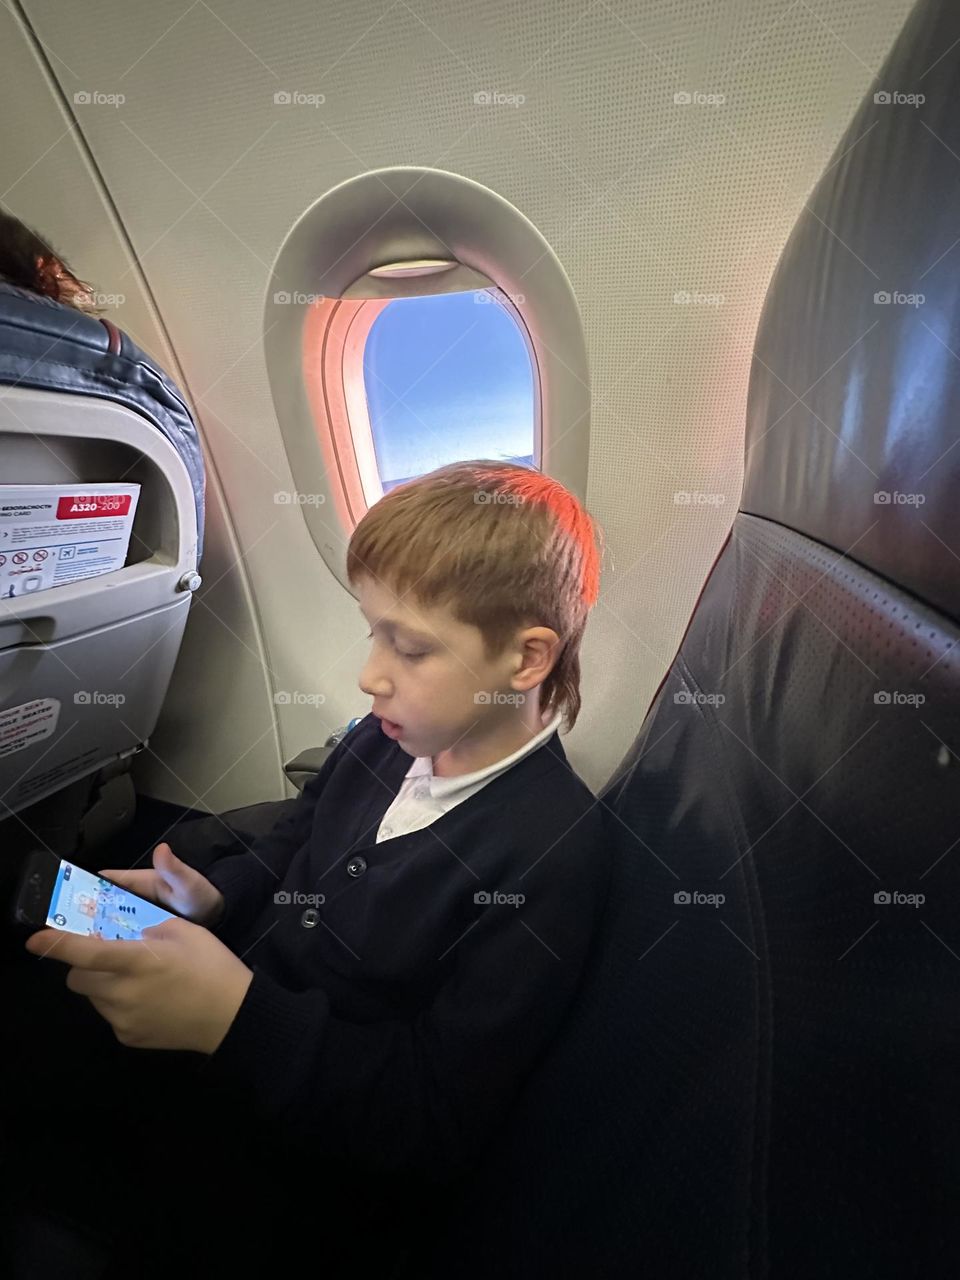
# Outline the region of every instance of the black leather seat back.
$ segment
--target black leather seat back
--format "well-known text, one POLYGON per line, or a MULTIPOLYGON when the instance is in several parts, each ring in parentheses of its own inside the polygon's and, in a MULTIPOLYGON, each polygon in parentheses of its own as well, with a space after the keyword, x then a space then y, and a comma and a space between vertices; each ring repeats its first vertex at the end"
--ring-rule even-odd
POLYGON ((616 865, 605 929, 574 1015, 510 1118, 464 1208, 432 1256, 433 1276, 454 1265, 459 1276, 887 1277, 952 1275, 960 1237, 953 1194, 960 1183, 960 1127, 956 1099, 960 1044, 960 760, 960 247, 955 247, 960 206, 960 10, 921 0, 790 237, 769 292, 759 330, 750 392, 743 505, 709 578, 677 656, 631 750, 601 795, 616 865))

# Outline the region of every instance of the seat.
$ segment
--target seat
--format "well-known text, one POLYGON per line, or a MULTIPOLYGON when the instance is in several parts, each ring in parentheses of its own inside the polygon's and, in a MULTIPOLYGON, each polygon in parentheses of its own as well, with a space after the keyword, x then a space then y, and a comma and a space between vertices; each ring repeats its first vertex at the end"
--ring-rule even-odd
POLYGON ((960 254, 955 247, 960 120, 953 106, 960 67, 960 10, 920 0, 788 241, 768 291, 756 340, 747 414, 745 483, 740 507, 671 667, 632 746, 599 797, 616 868, 606 919, 575 1010, 492 1144, 470 1191, 444 1224, 431 1220, 408 1276, 678 1278, 948 1276, 960 1249, 960 1123, 956 1103, 960 993, 960 785, 960 447, 960 254))
MULTIPOLYGON (((204 514, 205 468, 199 435, 189 409, 176 385, 130 337, 106 319, 99 320, 48 298, 0 281, 0 386, 18 387, 108 400, 134 411, 170 442, 185 466, 193 493, 196 522, 196 561, 202 559, 205 524, 204 514)), ((4 469, 4 484, 17 482, 4 469)))
POLYGON ((130 758, 147 743, 160 713, 196 587, 203 532, 203 464, 195 426, 175 386, 128 338, 113 326, 52 301, 0 283, 0 471, 5 485, 46 485, 139 484, 139 495, 125 567, 51 589, 0 600, 0 724, 8 731, 0 749, 0 816, 23 842, 40 838, 61 852, 92 843, 129 818, 135 801, 128 774, 130 758), (37 733, 20 732, 38 715, 47 719, 37 733))

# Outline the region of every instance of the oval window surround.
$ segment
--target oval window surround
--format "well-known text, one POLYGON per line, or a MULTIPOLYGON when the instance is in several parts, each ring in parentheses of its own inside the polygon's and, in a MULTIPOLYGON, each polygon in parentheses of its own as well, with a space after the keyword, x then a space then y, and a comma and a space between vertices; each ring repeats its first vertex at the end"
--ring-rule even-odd
POLYGON ((537 394, 540 467, 585 501, 589 435, 589 374, 579 310, 567 276, 546 240, 526 217, 496 193, 466 177, 438 170, 404 166, 370 172, 341 183, 315 202, 295 224, 277 255, 268 285, 264 309, 264 348, 271 393, 298 495, 297 503, 317 548, 338 580, 350 592, 345 570, 346 545, 374 486, 368 474, 363 484, 360 469, 371 464, 356 454, 348 400, 363 383, 344 376, 344 368, 362 358, 363 344, 381 306, 340 307, 340 299, 383 300, 483 288, 496 289, 516 315, 532 349, 537 394), (412 274, 403 267, 416 263, 448 264, 412 274))

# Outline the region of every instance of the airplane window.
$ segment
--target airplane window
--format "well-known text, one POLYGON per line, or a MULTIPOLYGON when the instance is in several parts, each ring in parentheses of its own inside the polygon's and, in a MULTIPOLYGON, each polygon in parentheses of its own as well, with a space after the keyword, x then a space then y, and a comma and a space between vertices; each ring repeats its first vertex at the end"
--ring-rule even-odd
POLYGON ((498 194, 458 174, 403 166, 364 174, 335 186, 305 211, 280 248, 264 299, 263 341, 272 397, 295 489, 278 491, 275 501, 297 506, 320 555, 347 591, 345 541, 369 508, 402 483, 455 461, 476 458, 504 460, 550 474, 581 498, 586 486, 590 428, 589 372, 582 324, 570 281, 549 244, 523 214, 498 194))
POLYGON ((384 495, 399 484, 455 460, 487 456, 535 466, 535 376, 528 336, 506 298, 490 288, 464 292, 393 299, 380 311, 369 330, 363 352, 363 384, 377 470, 384 495))

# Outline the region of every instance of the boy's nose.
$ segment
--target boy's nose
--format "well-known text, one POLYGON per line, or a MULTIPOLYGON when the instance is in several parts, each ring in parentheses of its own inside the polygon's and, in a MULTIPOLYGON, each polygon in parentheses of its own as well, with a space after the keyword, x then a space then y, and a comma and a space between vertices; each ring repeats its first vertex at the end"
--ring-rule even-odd
POLYGON ((386 695, 390 692, 389 683, 385 677, 378 675, 371 661, 366 664, 362 670, 359 679, 359 688, 367 695, 373 697, 386 695))

